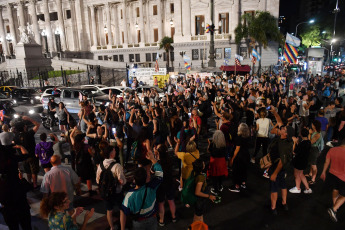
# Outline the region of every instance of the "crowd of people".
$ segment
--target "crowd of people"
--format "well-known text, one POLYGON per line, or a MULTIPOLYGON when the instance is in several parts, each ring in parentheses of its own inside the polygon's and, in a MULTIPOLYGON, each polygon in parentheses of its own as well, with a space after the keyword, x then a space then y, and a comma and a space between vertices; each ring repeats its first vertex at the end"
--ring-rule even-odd
MULTIPOLYGON (((86 183, 89 197, 100 195, 105 204, 107 221, 111 230, 115 229, 117 225, 123 230, 129 225, 134 229, 154 229, 167 223, 165 216, 165 201, 169 206, 172 224, 177 221, 175 200, 181 200, 184 206, 194 208, 194 217, 190 227, 208 228, 203 218, 208 202, 219 203, 224 189, 237 193, 246 191, 248 185, 247 174, 251 163, 262 169, 264 177, 269 178, 272 215, 278 215, 277 207, 278 191, 281 191, 283 210, 288 210, 288 193, 301 193, 303 183, 303 193, 313 195, 313 186, 318 180, 318 160, 327 143, 329 149, 320 178, 329 180, 333 190, 333 203, 328 211, 332 220, 337 222, 337 212, 345 201, 345 114, 342 97, 338 96, 340 86, 345 85, 344 77, 310 76, 296 83, 294 74, 282 76, 264 72, 261 76, 247 74, 243 76, 212 76, 202 78, 196 74, 189 77, 179 77, 175 83, 166 82, 164 86, 165 97, 160 98, 153 88, 141 93, 127 91, 122 95, 109 94, 110 105, 95 106, 85 95, 80 102, 80 109, 77 120, 68 112, 61 101, 58 106, 53 99, 48 102, 48 114, 57 113, 60 124, 61 136, 69 146, 71 168, 61 163, 67 157, 62 148, 62 140, 53 133, 40 133, 40 142, 35 144, 35 136, 41 124, 24 115, 21 121, 12 123, 2 119, 2 131, 0 135, 0 201, 5 222, 11 230, 16 230, 20 224, 23 230, 31 229, 30 207, 26 199, 26 192, 39 187, 44 196, 40 208, 42 218, 48 218, 49 229, 84 229, 94 213, 94 209, 86 211, 80 207, 74 207, 74 197, 83 193, 80 188, 80 183, 86 183), (292 166, 296 183, 288 190, 285 177, 292 166), (116 206, 120 209, 119 222, 114 223, 113 210, 116 206), (84 220, 81 226, 77 224, 76 217, 85 211, 84 220), (40 171, 45 173, 41 185, 37 184, 37 175, 40 171), (228 178, 232 180, 232 185, 226 189, 223 183, 228 178), (126 173, 134 167, 134 177, 129 179, 126 173), (18 168, 18 162, 27 176, 27 181, 18 168), (206 149, 201 144, 206 138, 208 143, 206 149)), ((132 85, 135 89, 138 85, 135 78, 132 85)))

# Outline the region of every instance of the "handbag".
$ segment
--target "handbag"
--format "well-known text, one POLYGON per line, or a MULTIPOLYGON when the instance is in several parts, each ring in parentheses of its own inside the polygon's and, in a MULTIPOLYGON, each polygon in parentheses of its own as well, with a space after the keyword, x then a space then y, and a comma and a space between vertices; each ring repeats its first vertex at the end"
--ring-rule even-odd
POLYGON ((265 169, 269 168, 272 164, 272 162, 270 154, 268 152, 268 154, 261 158, 260 161, 260 167, 261 169, 265 169))

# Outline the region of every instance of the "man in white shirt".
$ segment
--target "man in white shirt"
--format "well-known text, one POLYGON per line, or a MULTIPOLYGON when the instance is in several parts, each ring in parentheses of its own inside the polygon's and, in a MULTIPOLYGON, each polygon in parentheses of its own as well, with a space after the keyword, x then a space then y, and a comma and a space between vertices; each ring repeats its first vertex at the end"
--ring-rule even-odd
POLYGON ((73 209, 74 192, 75 188, 78 194, 80 191, 79 183, 79 179, 78 175, 74 172, 72 168, 63 166, 61 164, 61 158, 57 155, 53 155, 50 161, 53 167, 44 175, 40 191, 45 194, 56 192, 66 192, 68 197, 70 201, 70 205, 69 210, 73 209))
POLYGON ((4 124, 2 127, 3 132, 1 133, 0 134, 0 144, 5 146, 6 145, 11 145, 15 135, 13 132, 9 132, 9 128, 7 124, 4 124))

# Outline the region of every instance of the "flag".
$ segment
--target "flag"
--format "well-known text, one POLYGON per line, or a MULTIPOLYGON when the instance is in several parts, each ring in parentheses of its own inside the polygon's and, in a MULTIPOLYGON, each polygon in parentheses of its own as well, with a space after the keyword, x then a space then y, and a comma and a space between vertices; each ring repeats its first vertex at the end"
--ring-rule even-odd
POLYGON ((251 54, 251 59, 254 65, 256 63, 257 59, 252 55, 251 54))
POLYGON ((210 31, 210 25, 208 24, 206 24, 206 31, 204 32, 209 33, 210 31))
POLYGON ((262 59, 261 58, 261 57, 257 51, 253 48, 252 53, 252 57, 256 58, 255 59, 255 61, 258 60, 262 59))
POLYGON ((243 61, 243 57, 239 55, 235 54, 235 63, 237 66, 241 66, 241 61, 243 61))
POLYGON ((158 66, 159 53, 157 53, 155 64, 155 72, 159 72, 159 64, 158 66))
POLYGON ((284 53, 283 55, 285 60, 290 63, 296 64, 297 62, 298 52, 296 48, 297 47, 295 47, 290 44, 286 43, 285 42, 284 53))
POLYGON ((185 55, 183 56, 184 60, 184 63, 185 67, 187 70, 191 70, 190 59, 187 55, 185 55))
POLYGON ((288 33, 286 35, 286 43, 290 44, 295 47, 299 47, 301 42, 302 41, 298 38, 288 33))
POLYGON ((228 58, 224 58, 224 65, 227 66, 230 64, 230 60, 228 58))

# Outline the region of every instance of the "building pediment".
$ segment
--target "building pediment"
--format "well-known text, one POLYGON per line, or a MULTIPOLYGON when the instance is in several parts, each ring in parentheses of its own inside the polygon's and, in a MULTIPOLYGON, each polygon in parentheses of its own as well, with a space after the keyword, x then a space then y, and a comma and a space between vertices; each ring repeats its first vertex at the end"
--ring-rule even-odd
POLYGON ((192 0, 191 4, 191 8, 197 9, 200 8, 208 8, 209 6, 209 1, 203 0, 192 0))
POLYGON ((236 0, 215 0, 215 6, 217 6, 217 8, 228 7, 234 4, 235 3, 234 1, 236 0))

